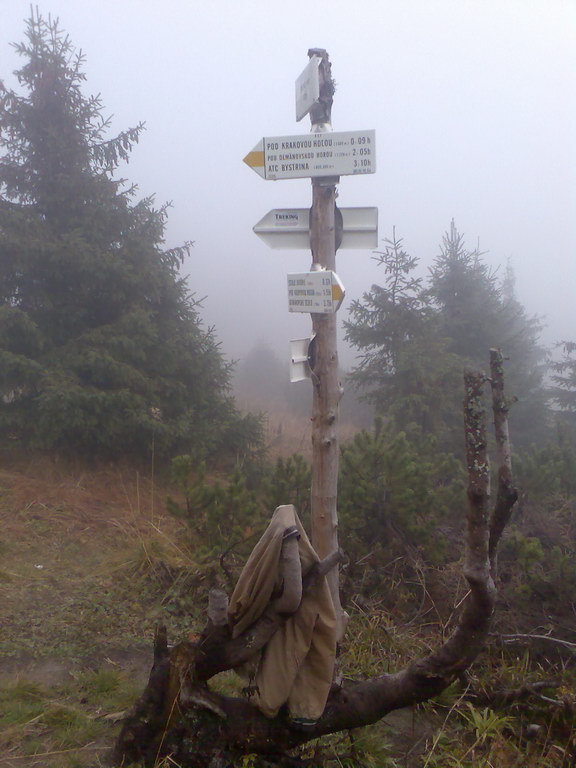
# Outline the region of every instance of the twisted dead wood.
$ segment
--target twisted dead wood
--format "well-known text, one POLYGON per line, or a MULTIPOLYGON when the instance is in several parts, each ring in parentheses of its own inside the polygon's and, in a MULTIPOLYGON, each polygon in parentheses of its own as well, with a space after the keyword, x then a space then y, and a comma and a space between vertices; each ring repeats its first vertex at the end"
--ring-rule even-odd
MULTIPOLYGON (((181 644, 169 653, 161 638, 157 640, 154 665, 148 686, 118 738, 116 753, 117 762, 142 760, 150 766, 159 755, 170 755, 180 765, 190 768, 204 768, 209 765, 230 766, 236 755, 256 753, 272 758, 321 735, 372 724, 393 710, 426 700, 440 693, 468 668, 484 647, 489 631, 496 593, 493 577, 497 546, 517 496, 512 480, 507 424, 507 408, 503 390, 502 356, 498 351, 491 351, 492 402, 498 450, 498 491, 493 512, 489 510, 490 484, 484 399, 485 375, 474 372, 465 373, 464 423, 468 474, 468 506, 464 564, 463 571, 470 589, 452 636, 436 651, 411 663, 403 670, 366 681, 348 682, 342 687, 334 686, 321 719, 307 731, 298 730, 282 713, 273 720, 267 719, 246 700, 214 694, 205 687, 205 681, 218 672, 244 662, 265 644, 286 617, 272 607, 246 633, 233 640, 225 636, 225 629, 213 621, 199 643, 181 644), (170 688, 177 671, 181 679, 184 658, 185 700, 170 688), (172 697, 178 708, 178 717, 172 720, 173 705, 166 705, 172 697)), ((340 553, 333 553, 304 577, 303 590, 341 558, 340 553)))

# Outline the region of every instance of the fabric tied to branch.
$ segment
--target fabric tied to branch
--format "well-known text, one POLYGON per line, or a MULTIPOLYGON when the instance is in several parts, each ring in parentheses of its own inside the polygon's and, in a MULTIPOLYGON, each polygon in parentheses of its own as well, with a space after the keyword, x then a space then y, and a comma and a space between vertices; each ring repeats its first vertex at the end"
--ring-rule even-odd
MULTIPOLYGON (((290 717, 298 721, 315 721, 322 715, 332 683, 336 649, 336 618, 333 603, 326 580, 324 576, 304 594, 298 608, 276 632, 256 660, 256 669, 251 682, 255 689, 254 703, 266 717, 275 717, 282 705, 287 703, 290 717)), ((297 515, 293 505, 284 505, 277 508, 268 527, 252 552, 240 576, 230 601, 228 614, 234 638, 239 636, 260 618, 270 603, 280 597, 285 586, 281 566, 282 545, 286 535, 296 527, 299 533, 298 548, 302 574, 306 574, 310 567, 319 560, 297 515)))

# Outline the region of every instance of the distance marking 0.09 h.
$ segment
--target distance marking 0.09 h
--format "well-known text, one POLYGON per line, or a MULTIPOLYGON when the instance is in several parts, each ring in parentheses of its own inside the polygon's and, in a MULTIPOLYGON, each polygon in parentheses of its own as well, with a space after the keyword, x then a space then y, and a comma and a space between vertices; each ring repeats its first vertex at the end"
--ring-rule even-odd
POLYGON ((313 133, 302 135, 274 137, 264 137, 244 159, 244 162, 263 178, 275 180, 286 179, 368 174, 376 171, 375 130, 313 133))

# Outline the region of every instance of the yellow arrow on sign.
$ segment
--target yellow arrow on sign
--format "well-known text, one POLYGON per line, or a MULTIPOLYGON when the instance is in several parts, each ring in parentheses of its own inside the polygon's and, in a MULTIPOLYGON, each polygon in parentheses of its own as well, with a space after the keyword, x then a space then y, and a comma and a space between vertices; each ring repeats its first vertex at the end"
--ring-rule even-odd
POLYGON ((331 290, 332 300, 335 304, 334 311, 338 311, 342 303, 345 296, 345 290, 344 286, 338 276, 335 272, 331 272, 331 290))
POLYGON ((243 158, 243 162, 247 164, 251 168, 264 178, 266 178, 265 173, 265 164, 264 141, 260 140, 256 146, 243 158))
POLYGON ((264 165, 264 151, 251 151, 243 158, 243 162, 245 162, 249 167, 253 168, 261 166, 262 168, 264 165))
POLYGON ((332 286, 332 300, 336 302, 341 302, 343 299, 345 294, 341 286, 333 283, 332 286))

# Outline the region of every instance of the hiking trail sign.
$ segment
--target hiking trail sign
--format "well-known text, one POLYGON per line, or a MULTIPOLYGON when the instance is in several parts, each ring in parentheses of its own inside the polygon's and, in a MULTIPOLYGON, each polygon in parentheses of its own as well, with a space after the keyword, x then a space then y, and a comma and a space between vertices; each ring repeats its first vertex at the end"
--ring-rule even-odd
MULTIPOLYGON (((256 235, 272 249, 310 249, 310 211, 307 207, 293 209, 272 209, 252 228, 256 235)), ((339 209, 342 217, 342 229, 339 249, 369 249, 376 248, 378 244, 378 209, 374 207, 347 207, 339 209)))
POLYGON ((332 314, 336 312, 342 303, 345 295, 344 287, 338 276, 334 271, 326 270, 319 270, 309 272, 288 274, 287 278, 288 286, 288 296, 289 312, 296 312, 324 314, 332 314))
MULTIPOLYGON (((309 62, 296 82, 296 120, 310 115, 311 133, 304 135, 263 137, 244 158, 244 162, 265 180, 310 178, 312 190, 311 209, 281 209, 270 211, 253 229, 272 248, 310 248, 312 260, 311 271, 288 275, 288 299, 290 312, 310 313, 314 341, 298 340, 291 345, 291 381, 309 378, 313 381, 312 410, 312 445, 311 512, 312 544, 321 560, 338 551, 337 483, 339 454, 338 435, 338 406, 341 395, 337 349, 337 311, 344 299, 344 288, 336 272, 336 252, 346 240, 346 229, 367 228, 368 232, 350 233, 351 237, 362 238, 361 243, 347 247, 372 248, 377 246, 377 211, 373 209, 338 209, 336 205, 336 188, 341 176, 370 174, 376 171, 375 130, 332 132, 331 111, 335 89, 328 52, 321 48, 309 48, 308 53, 309 62), (368 212, 355 217, 355 224, 346 213, 353 210, 368 212)), ((326 576, 336 614, 337 640, 343 636, 347 621, 340 599, 337 568, 333 568, 326 576)))
POLYGON ((263 178, 267 180, 302 178, 331 177, 345 175, 356 175, 376 173, 375 134, 374 129, 365 131, 323 132, 291 136, 265 137, 258 142, 251 152, 246 155, 244 162, 263 178))

